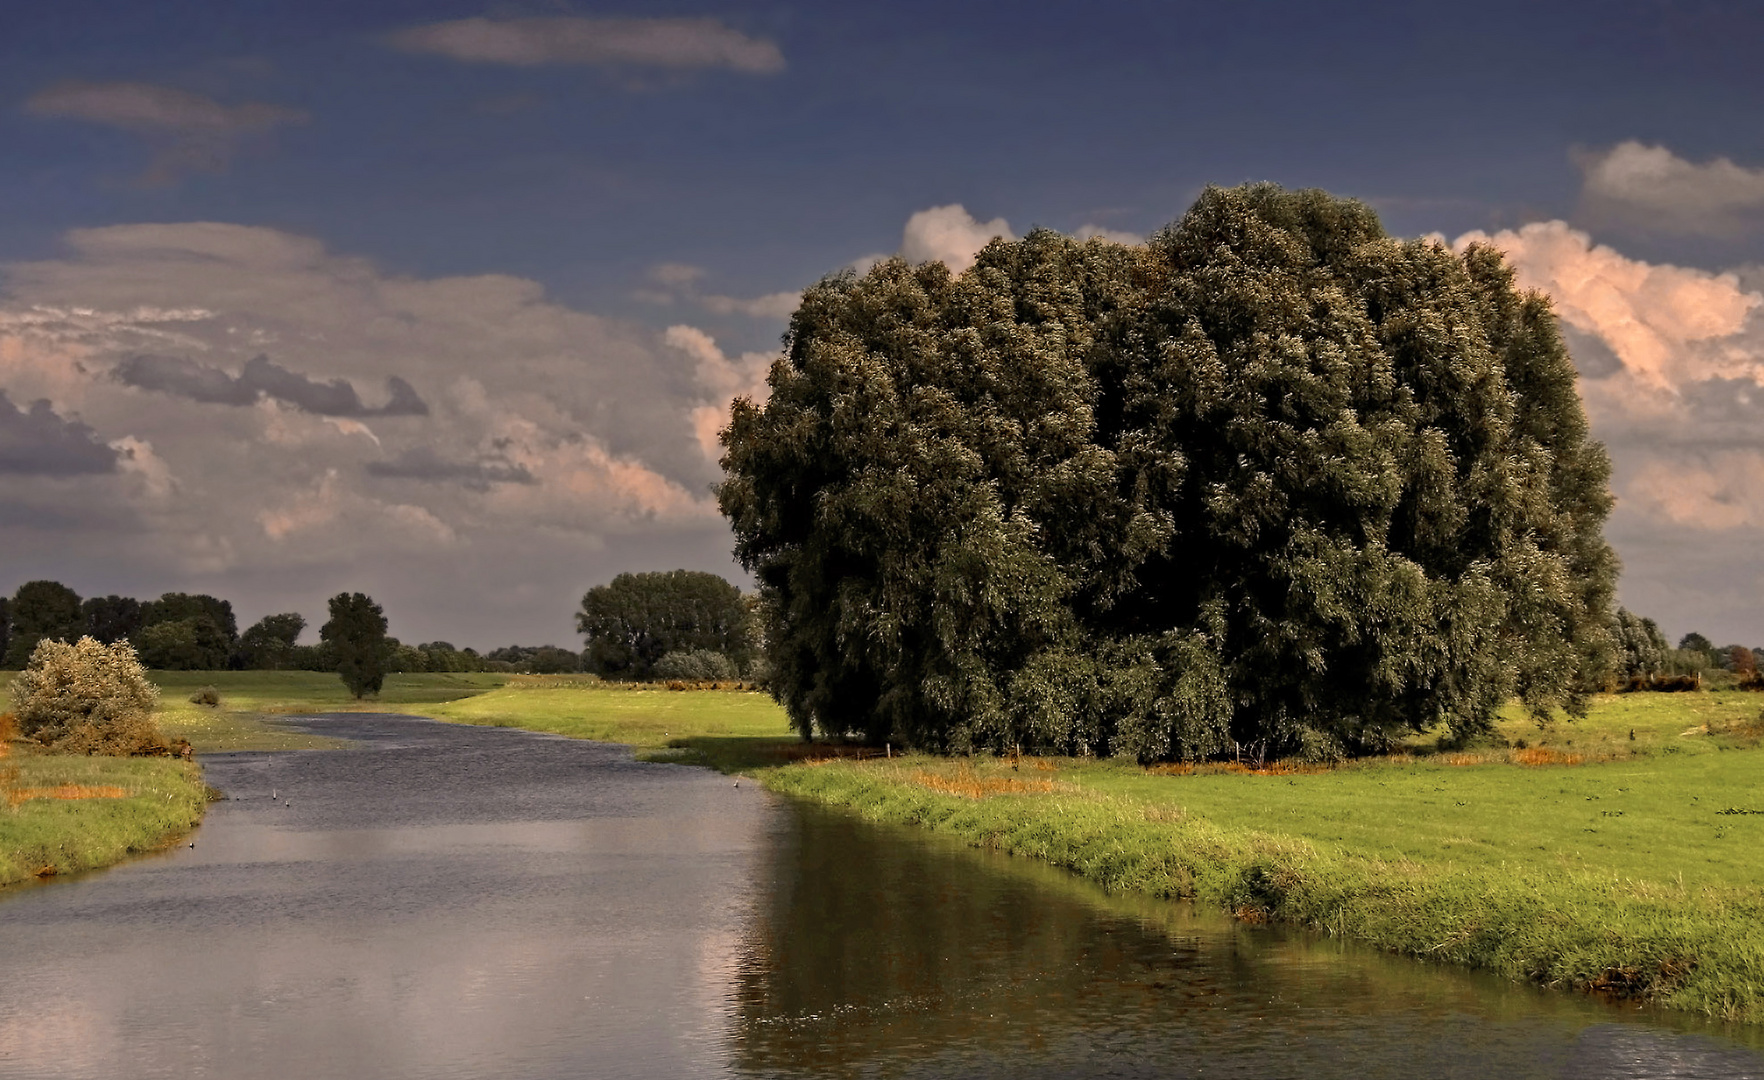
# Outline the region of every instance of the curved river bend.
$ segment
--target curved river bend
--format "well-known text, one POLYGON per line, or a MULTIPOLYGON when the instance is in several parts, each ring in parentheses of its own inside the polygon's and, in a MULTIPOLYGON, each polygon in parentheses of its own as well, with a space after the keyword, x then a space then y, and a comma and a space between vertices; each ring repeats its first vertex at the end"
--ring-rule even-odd
POLYGON ((433 1078, 692 1077, 1335 1077, 1764 1078, 1756 1037, 1428 967, 1289 933, 1242 927, 1171 905, 1114 900, 1054 870, 787 803, 708 771, 636 762, 620 747, 393 716, 341 714, 300 719, 303 728, 357 740, 352 750, 209 756, 209 781, 226 793, 189 846, 107 871, 0 896, 0 1077, 433 1078))

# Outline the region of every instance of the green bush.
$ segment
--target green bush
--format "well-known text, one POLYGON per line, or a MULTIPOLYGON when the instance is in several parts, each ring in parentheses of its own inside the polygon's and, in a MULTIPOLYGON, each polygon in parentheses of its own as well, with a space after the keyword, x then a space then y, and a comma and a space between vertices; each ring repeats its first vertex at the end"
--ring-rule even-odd
POLYGON ((37 644, 24 670, 11 682, 10 693, 20 732, 59 753, 123 756, 163 751, 166 743, 151 717, 158 700, 158 690, 149 682, 132 646, 125 641, 106 646, 88 636, 72 644, 46 639, 37 644))
POLYGON ((736 680, 739 676, 739 671, 735 663, 726 655, 717 651, 705 649, 695 649, 670 652, 661 657, 653 666, 652 673, 656 678, 666 680, 715 681, 736 680))

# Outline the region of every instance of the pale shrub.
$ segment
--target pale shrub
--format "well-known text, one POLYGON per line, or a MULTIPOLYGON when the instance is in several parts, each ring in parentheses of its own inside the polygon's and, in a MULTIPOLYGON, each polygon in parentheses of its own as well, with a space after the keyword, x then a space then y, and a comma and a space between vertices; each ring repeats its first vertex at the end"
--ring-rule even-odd
POLYGON ((164 740, 151 717, 159 696, 128 641, 106 646, 88 636, 73 644, 46 639, 38 644, 25 669, 11 682, 10 695, 21 734, 62 753, 125 755, 165 751, 164 740))

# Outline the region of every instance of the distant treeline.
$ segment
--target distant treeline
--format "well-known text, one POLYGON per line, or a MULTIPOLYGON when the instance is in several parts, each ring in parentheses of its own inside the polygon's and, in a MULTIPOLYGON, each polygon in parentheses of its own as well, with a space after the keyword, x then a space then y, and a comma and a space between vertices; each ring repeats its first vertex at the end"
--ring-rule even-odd
MULTIPOLYGON (((41 639, 72 641, 87 635, 105 644, 129 640, 146 667, 165 670, 298 670, 336 672, 339 664, 335 643, 297 644, 308 623, 302 614, 291 612, 268 615, 240 633, 231 602, 206 594, 167 593, 152 601, 113 595, 83 599, 72 588, 52 580, 27 581, 9 598, 0 596, 0 668, 22 670, 41 639)), ((498 672, 565 673, 585 670, 582 654, 555 646, 506 646, 483 654, 442 641, 408 645, 388 637, 388 672, 498 672)))
POLYGON ((1619 689, 1689 689, 1688 679, 1700 686, 1703 675, 1719 672, 1730 673, 1745 688, 1764 689, 1764 680, 1758 676, 1764 665, 1764 648, 1734 644, 1718 646, 1700 632, 1686 633, 1674 648, 1654 621, 1620 608, 1616 615, 1615 636, 1619 651, 1618 664, 1619 689))

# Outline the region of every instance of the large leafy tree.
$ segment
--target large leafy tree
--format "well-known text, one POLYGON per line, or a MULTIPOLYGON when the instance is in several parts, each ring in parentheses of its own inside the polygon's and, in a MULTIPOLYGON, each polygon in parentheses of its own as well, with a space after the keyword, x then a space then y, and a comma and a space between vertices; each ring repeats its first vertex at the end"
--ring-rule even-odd
POLYGON ((900 739, 929 749, 1026 748, 1153 758, 1365 751, 1444 720, 1458 736, 1486 730, 1501 701, 1517 693, 1535 710, 1583 708, 1586 687, 1610 664, 1613 557, 1602 537, 1609 463, 1587 434, 1570 363, 1546 299, 1517 291, 1498 251, 1392 240, 1362 203, 1256 185, 1207 191, 1185 218, 1137 248, 1046 233, 991 244, 967 273, 894 261, 825 280, 804 294, 764 407, 739 400, 727 431, 721 503, 735 530, 738 556, 761 582, 775 689, 800 730, 900 739))
MULTIPOLYGON (((183 641, 193 638, 195 652, 186 660, 192 669, 214 670, 228 667, 238 641, 236 619, 230 602, 205 594, 165 593, 159 599, 142 604, 141 629, 135 638, 143 650, 143 659, 151 666, 160 666, 148 658, 147 638, 140 636, 150 629, 163 624, 188 623, 186 630, 164 632, 183 641)), ((182 667, 186 661, 180 659, 177 666, 182 667)))
POLYGON ((646 678, 656 661, 669 652, 685 650, 711 650, 728 656, 738 667, 745 664, 753 653, 753 627, 748 606, 737 587, 715 574, 681 569, 667 572, 624 573, 586 593, 577 615, 578 632, 586 639, 585 659, 590 671, 646 678))
POLYGON ((290 612, 268 615, 247 629, 239 638, 238 653, 242 666, 249 669, 276 670, 293 667, 297 640, 306 627, 306 619, 298 613, 290 612))
POLYGON ((86 616, 87 633, 102 644, 110 644, 127 639, 132 639, 142 626, 143 608, 141 602, 131 597, 111 595, 87 599, 82 605, 86 616))
POLYGON ((330 645, 336 660, 336 671, 356 699, 380 691, 396 645, 386 635, 388 623, 380 606, 363 593, 340 593, 329 600, 330 618, 320 630, 321 641, 330 645))
POLYGON ((67 642, 75 641, 86 633, 86 624, 80 597, 70 588, 58 582, 36 579, 21 585, 13 595, 10 605, 10 632, 5 659, 7 668, 21 669, 28 663, 39 641, 46 639, 67 642))

